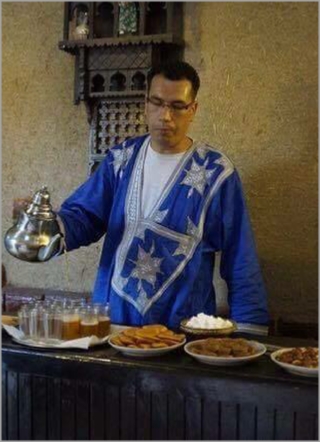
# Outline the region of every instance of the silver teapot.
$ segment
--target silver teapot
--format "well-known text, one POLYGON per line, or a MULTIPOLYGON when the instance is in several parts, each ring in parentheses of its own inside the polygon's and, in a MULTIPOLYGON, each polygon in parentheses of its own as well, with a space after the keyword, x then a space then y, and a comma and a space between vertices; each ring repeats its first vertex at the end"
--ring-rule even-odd
POLYGON ((61 253, 62 240, 63 236, 60 230, 56 215, 52 209, 50 202, 50 195, 46 187, 43 187, 34 194, 32 201, 25 210, 21 210, 17 223, 7 231, 4 241, 7 251, 13 256, 19 259, 30 262, 44 262, 61 253))

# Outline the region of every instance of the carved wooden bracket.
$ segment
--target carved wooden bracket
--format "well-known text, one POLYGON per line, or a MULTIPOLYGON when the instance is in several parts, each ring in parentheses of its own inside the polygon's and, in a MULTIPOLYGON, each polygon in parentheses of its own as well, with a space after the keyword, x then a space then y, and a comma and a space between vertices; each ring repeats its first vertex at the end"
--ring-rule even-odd
POLYGON ((90 127, 89 174, 95 169, 104 157, 109 148, 127 138, 141 134, 148 131, 144 120, 144 101, 147 73, 151 66, 164 61, 182 59, 184 44, 182 38, 182 24, 183 2, 65 2, 63 41, 59 41, 59 48, 75 56, 74 104, 85 102, 87 117, 90 127))

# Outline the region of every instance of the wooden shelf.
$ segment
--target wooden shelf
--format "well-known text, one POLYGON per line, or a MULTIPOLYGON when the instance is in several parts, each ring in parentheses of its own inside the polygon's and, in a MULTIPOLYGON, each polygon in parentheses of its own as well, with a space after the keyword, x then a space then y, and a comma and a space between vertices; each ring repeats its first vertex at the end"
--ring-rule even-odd
POLYGON ((89 97, 94 98, 99 98, 118 97, 136 97, 134 96, 140 97, 145 95, 145 90, 135 91, 126 90, 124 91, 117 91, 119 92, 113 91, 95 92, 91 92, 89 93, 89 97))
POLYGON ((128 45, 155 44, 166 44, 170 43, 172 44, 183 45, 183 40, 171 33, 167 34, 158 34, 143 36, 130 36, 114 38, 101 38, 81 40, 63 40, 58 43, 59 49, 72 53, 76 52, 79 48, 88 47, 86 48, 100 47, 128 45))

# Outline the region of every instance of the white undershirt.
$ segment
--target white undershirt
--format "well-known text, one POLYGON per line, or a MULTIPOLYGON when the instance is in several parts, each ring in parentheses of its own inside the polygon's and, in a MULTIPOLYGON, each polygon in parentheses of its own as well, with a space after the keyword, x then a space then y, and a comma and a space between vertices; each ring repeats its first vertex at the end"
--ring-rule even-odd
POLYGON ((185 153, 184 152, 173 154, 165 154, 159 153, 152 149, 149 142, 145 158, 143 174, 142 202, 141 207, 143 217, 146 218, 150 213, 155 204, 160 197, 169 178, 177 165, 185 153))

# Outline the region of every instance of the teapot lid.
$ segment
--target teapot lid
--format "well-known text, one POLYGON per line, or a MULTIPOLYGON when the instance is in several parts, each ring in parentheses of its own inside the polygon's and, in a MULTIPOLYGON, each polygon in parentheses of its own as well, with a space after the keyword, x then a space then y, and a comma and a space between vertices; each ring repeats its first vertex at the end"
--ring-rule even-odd
POLYGON ((25 212, 29 215, 48 220, 57 218, 52 209, 50 202, 50 194, 46 186, 44 186, 34 194, 32 201, 28 206, 25 212))

